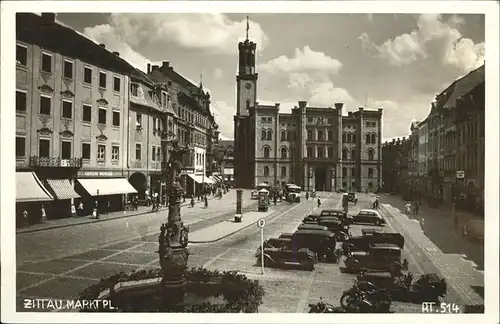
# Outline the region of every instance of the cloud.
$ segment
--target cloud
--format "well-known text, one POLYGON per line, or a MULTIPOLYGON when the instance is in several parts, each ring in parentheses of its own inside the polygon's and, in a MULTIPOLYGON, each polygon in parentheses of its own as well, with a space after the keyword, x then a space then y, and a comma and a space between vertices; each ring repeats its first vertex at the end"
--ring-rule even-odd
POLYGON ((464 23, 464 19, 455 15, 450 17, 445 23, 441 15, 431 14, 424 14, 419 16, 417 23, 417 27, 412 31, 387 40, 379 46, 372 41, 367 33, 363 33, 357 38, 360 40, 363 50, 377 52, 375 56, 386 61, 391 65, 396 66, 406 65, 421 59, 436 60, 438 64, 452 66, 466 72, 476 68, 482 65, 484 60, 484 42, 476 44, 470 39, 462 37, 461 33, 457 28, 461 27, 464 23))
POLYGON ((215 119, 218 125, 221 136, 225 139, 234 139, 234 122, 233 117, 236 111, 235 107, 229 105, 224 101, 216 101, 211 104, 211 109, 215 117, 215 119))
POLYGON ((356 102, 346 89, 338 88, 334 86, 333 82, 329 81, 327 82, 321 82, 314 85, 314 87, 311 87, 309 92, 310 96, 308 101, 308 105, 314 106, 325 107, 333 107, 335 103, 339 102, 343 103, 347 106, 356 102))
MULTIPOLYGON (((234 46, 245 38, 246 20, 238 21, 233 21, 223 14, 168 14, 112 13, 107 24, 85 28, 85 33, 94 37, 107 37, 106 34, 114 35, 126 41, 131 48, 145 53, 152 52, 162 52, 157 49, 168 50, 169 47, 174 46, 187 50, 200 51, 213 54, 222 54, 237 55, 234 46)), ((258 43, 261 51, 268 45, 268 39, 258 23, 249 21, 250 28, 249 36, 258 43)))
POLYGON ((288 88, 295 89, 302 89, 306 88, 311 85, 314 81, 314 80, 309 74, 305 73, 290 73, 289 78, 288 88))
POLYGON ((214 78, 217 79, 222 79, 224 75, 223 70, 219 68, 215 68, 214 73, 214 78))
POLYGON ((317 52, 313 50, 308 46, 305 46, 302 50, 298 48, 295 49, 295 56, 292 58, 288 58, 285 54, 272 59, 266 63, 258 65, 258 68, 263 71, 270 73, 296 73, 314 71, 321 71, 325 73, 331 73, 336 74, 342 68, 343 64, 339 61, 329 56, 322 52, 317 52))

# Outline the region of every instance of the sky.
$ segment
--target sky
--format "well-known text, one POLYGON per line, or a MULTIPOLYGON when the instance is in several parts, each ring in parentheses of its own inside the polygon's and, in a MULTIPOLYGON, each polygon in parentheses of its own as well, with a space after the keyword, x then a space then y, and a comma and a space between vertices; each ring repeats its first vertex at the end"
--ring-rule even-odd
MULTIPOLYGON (((485 27, 484 14, 451 15, 421 14, 322 14, 249 13, 249 38, 257 44, 258 102, 262 104, 281 103, 280 112, 289 112, 301 100, 306 100, 311 107, 330 107, 337 102, 344 102, 344 114, 364 106, 370 109, 383 108, 383 140, 407 136, 411 122, 425 119, 435 96, 455 80, 484 64, 485 46, 485 27)), ((158 64, 162 61, 169 61, 176 71, 197 85, 202 77, 204 88, 209 91, 212 99, 211 108, 219 125, 222 139, 233 139, 233 116, 236 111, 236 81, 238 53, 237 44, 246 38, 246 14, 192 13, 187 14, 105 13, 59 13, 57 17, 58 21, 82 33, 96 42, 105 44, 108 49, 115 51, 135 67, 145 71, 147 63, 158 64)))

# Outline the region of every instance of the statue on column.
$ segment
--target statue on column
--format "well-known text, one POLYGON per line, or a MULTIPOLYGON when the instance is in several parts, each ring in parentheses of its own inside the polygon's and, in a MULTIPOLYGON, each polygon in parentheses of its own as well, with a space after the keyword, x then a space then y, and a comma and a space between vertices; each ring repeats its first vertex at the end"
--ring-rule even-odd
POLYGON ((163 280, 162 289, 166 290, 163 292, 165 310, 174 310, 175 305, 181 306, 184 296, 186 284, 186 279, 185 272, 187 268, 188 257, 189 253, 187 249, 189 229, 182 222, 180 210, 181 199, 184 189, 180 183, 180 175, 182 168, 182 158, 186 153, 190 151, 189 148, 180 146, 177 140, 170 141, 172 148, 170 152, 170 157, 165 172, 167 172, 168 198, 169 203, 168 216, 168 222, 161 225, 159 239, 159 257, 163 275, 163 280))

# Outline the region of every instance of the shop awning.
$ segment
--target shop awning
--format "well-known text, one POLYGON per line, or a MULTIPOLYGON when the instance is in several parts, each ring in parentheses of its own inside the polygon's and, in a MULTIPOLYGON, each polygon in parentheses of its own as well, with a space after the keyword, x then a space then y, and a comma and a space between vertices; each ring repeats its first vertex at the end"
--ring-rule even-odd
POLYGON ((199 175, 191 174, 187 174, 190 178, 196 182, 196 183, 201 184, 203 183, 203 176, 199 175))
POLYGON ((50 201, 54 199, 47 189, 43 185, 34 172, 16 172, 16 202, 23 202, 46 201, 50 201))
POLYGON ((107 195, 123 194, 132 193, 138 193, 131 184, 130 184, 126 178, 117 178, 97 179, 78 179, 79 182, 88 193, 92 196, 97 196, 97 190, 100 196, 107 195))
POLYGON ((47 179, 47 181, 49 185, 52 189, 57 199, 61 200, 65 199, 80 198, 80 194, 79 196, 75 191, 73 187, 68 179, 47 179))
POLYGON ((222 182, 222 179, 220 175, 213 175, 214 180, 217 182, 222 182))
POLYGON ((204 182, 207 184, 213 184, 215 183, 213 179, 211 178, 213 177, 205 177, 204 182))

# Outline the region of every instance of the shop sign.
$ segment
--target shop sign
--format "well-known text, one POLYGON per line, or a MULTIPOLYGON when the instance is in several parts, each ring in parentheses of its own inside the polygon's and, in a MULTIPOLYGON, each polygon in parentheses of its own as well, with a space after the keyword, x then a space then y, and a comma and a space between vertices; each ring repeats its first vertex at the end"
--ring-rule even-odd
POLYGON ((464 179, 465 177, 465 171, 456 171, 456 175, 457 179, 464 179))
POLYGON ((120 175, 121 177, 121 172, 105 171, 79 171, 77 176, 80 177, 111 177, 120 175))

